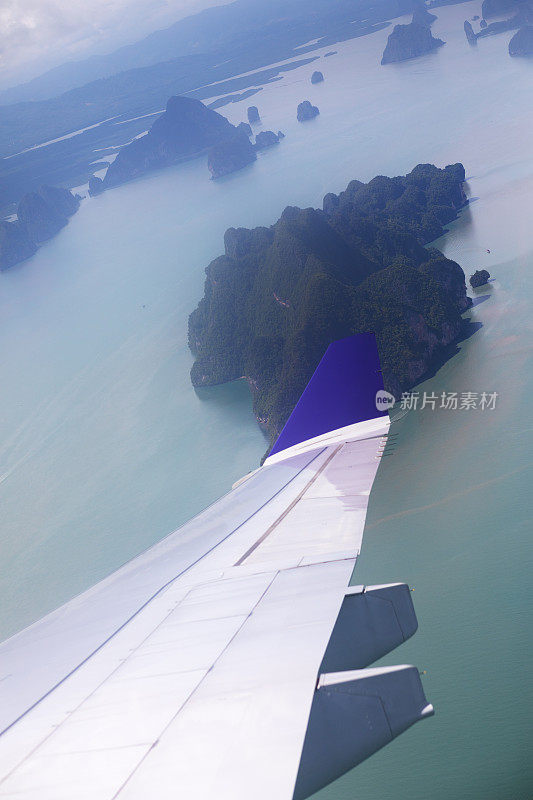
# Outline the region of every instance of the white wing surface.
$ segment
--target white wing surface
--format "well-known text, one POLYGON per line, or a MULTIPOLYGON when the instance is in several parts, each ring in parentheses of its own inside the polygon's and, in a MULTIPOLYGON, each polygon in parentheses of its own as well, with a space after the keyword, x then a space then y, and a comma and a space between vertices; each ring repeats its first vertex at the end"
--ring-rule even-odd
POLYGON ((370 491, 388 435, 389 420, 359 396, 374 396, 381 383, 374 340, 365 335, 336 343, 328 351, 264 466, 192 521, 88 591, 0 645, 0 798, 43 800, 165 800, 179 796, 192 800, 288 800, 308 797, 432 711, 426 702, 416 668, 367 669, 370 664, 413 634, 417 626, 408 588, 404 584, 348 588, 349 581, 359 553, 370 491))

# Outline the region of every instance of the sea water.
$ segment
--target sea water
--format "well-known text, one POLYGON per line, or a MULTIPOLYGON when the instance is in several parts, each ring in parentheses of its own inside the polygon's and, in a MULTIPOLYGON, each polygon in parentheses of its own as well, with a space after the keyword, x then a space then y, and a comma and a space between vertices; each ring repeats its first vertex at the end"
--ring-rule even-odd
MULTIPOLYGON (((461 25, 480 10, 478 2, 438 9, 433 33, 447 42, 437 53, 404 64, 379 66, 388 30, 337 45, 337 55, 289 72, 254 96, 266 129, 283 130, 287 137, 248 168, 221 181, 211 182, 203 159, 163 171, 84 202, 67 227, 28 261, 0 276, 0 596, 0 636, 9 635, 71 597, 159 539, 230 488, 233 481, 257 465, 267 443, 253 417, 245 382, 195 392, 188 379, 192 358, 187 347, 187 317, 202 295, 205 265, 222 251, 225 228, 273 223, 286 204, 318 206, 325 192, 342 190, 351 178, 367 180, 376 174, 403 174, 419 162, 465 163, 471 204, 437 244, 469 273, 487 267, 496 280, 476 295, 477 305, 466 315, 481 326, 420 391, 498 392, 495 410, 415 410, 397 423, 398 443, 393 456, 383 460, 372 496, 357 582, 410 581, 421 629, 411 641, 385 659, 385 663, 414 663, 427 672, 423 683, 437 713, 319 795, 324 800, 411 798, 418 800, 520 800, 531 797, 533 780, 528 744, 531 701, 529 680, 531 525, 531 314, 533 246, 532 62, 507 56, 508 33, 468 45, 461 25), (296 105, 305 98, 320 106, 321 116, 306 124, 296 123, 296 105), (311 86, 309 75, 320 67, 325 83, 311 86)), ((247 101, 221 109, 234 123, 244 119, 247 101)))

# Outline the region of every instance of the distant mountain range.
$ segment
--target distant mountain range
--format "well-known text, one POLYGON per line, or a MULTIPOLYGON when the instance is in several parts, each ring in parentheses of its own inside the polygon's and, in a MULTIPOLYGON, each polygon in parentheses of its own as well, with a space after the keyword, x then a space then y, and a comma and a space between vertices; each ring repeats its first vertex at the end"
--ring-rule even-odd
POLYGON ((338 0, 334 3, 328 0, 237 0, 229 5, 213 7, 179 21, 167 28, 153 33, 141 40, 105 55, 96 55, 83 60, 65 63, 24 84, 0 92, 0 104, 4 105, 18 102, 48 99, 92 81, 108 77, 127 70, 151 66, 162 62, 193 55, 227 51, 233 49, 240 51, 257 39, 271 43, 273 54, 277 51, 276 43, 299 44, 307 38, 327 35, 342 25, 354 23, 354 32, 358 21, 367 25, 389 19, 412 10, 416 3, 412 0, 338 0))
POLYGON ((2 214, 10 214, 23 195, 38 188, 42 183, 70 187, 84 184, 93 173, 96 153, 104 155, 106 148, 120 146, 143 133, 154 121, 145 117, 162 111, 170 96, 183 95, 209 102, 209 98, 222 97, 211 105, 217 107, 252 94, 284 72, 305 64, 317 57, 312 51, 376 31, 389 24, 388 20, 419 7, 420 0, 270 0, 236 0, 232 5, 215 7, 185 19, 138 42, 108 55, 65 64, 26 84, 3 93, 0 105, 0 208, 2 214))

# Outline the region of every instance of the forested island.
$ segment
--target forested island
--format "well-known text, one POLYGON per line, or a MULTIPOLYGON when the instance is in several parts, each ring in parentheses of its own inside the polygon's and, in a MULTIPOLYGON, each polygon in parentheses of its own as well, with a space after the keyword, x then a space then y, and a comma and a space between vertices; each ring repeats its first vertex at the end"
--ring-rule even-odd
MULTIPOLYGON (((175 96, 168 100, 165 112, 154 122, 149 132, 120 149, 115 161, 111 163, 103 180, 93 179, 89 186, 89 193, 93 195, 154 170, 207 153, 207 166, 213 178, 223 177, 256 161, 256 152, 278 143, 283 136, 282 132, 262 131, 257 134, 254 145, 250 141, 252 130, 249 123, 242 122, 235 127, 223 116, 193 98, 175 96)), ((253 122, 260 119, 256 106, 248 108, 248 118, 253 122)))
POLYGON ((406 25, 396 25, 389 37, 381 61, 382 65, 406 60, 430 53, 444 45, 444 41, 433 36, 431 32, 429 24, 423 24, 413 21, 406 25))
POLYGON ((473 289, 478 288, 487 284, 490 278, 490 273, 485 269, 480 270, 476 270, 470 278, 469 281, 473 289))
POLYGON ((17 206, 17 219, 12 221, 0 221, 0 271, 7 270, 35 253, 40 244, 52 237, 67 224, 69 218, 78 210, 81 198, 63 187, 42 186, 36 191, 25 194, 17 206))
POLYGON ((225 118, 196 99, 176 95, 168 100, 165 111, 153 124, 148 133, 122 148, 114 162, 109 166, 103 181, 104 189, 120 184, 156 169, 214 150, 209 163, 223 166, 212 167, 212 174, 226 174, 255 160, 255 153, 245 132, 238 129, 225 118))
POLYGON ((378 176, 366 184, 353 180, 341 195, 326 194, 322 210, 287 207, 274 226, 251 229, 229 229, 225 235, 225 253, 207 267, 204 297, 189 318, 189 345, 196 358, 190 376, 195 387, 221 384, 245 376, 251 389, 255 414, 273 439, 278 434, 330 341, 362 331, 375 331, 378 341, 385 385, 395 395, 415 384, 439 359, 463 329, 462 312, 469 306, 463 269, 437 250, 423 247, 443 233, 443 226, 453 220, 466 201, 463 186, 465 174, 461 163, 441 169, 424 163, 405 176, 392 178, 378 176))
POLYGON ((310 100, 305 100, 300 103, 297 108, 297 120, 301 122, 307 121, 315 118, 320 113, 318 107, 311 104, 310 100))
POLYGON ((430 13, 427 9, 424 3, 422 3, 416 7, 413 13, 412 18, 412 22, 418 24, 427 26, 431 26, 438 17, 434 14, 430 13))
MULTIPOLYGON (((532 12, 525 7, 509 19, 496 21, 482 27, 476 34, 470 22, 465 21, 464 26, 465 34, 470 44, 476 44, 479 39, 512 30, 519 29, 509 44, 509 51, 510 55, 527 55, 532 53, 522 52, 514 52, 515 43, 527 42, 528 38, 527 30, 532 31, 531 26, 526 24, 528 20, 533 20, 532 12)), ((531 42, 531 32, 529 38, 531 42)))
POLYGON ((533 0, 484 0, 482 7, 483 17, 480 22, 480 30, 476 33, 469 21, 465 21, 464 28, 467 39, 470 44, 476 44, 478 39, 512 30, 519 29, 517 34, 512 38, 509 44, 509 55, 530 55, 533 50, 532 38, 533 10, 533 0), (506 19, 500 19, 487 24, 486 19, 497 16, 502 16, 514 11, 512 16, 506 19))
POLYGON ((523 25, 511 39, 508 49, 511 56, 533 56, 533 25, 523 25))

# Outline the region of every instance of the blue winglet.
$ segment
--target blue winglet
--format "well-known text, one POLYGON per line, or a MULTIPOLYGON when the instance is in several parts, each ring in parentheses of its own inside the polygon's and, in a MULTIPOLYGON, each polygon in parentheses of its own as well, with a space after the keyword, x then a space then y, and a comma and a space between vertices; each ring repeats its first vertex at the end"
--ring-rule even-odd
POLYGON ((268 456, 272 456, 291 447, 326 433, 360 422, 387 416, 387 410, 378 410, 376 406, 376 393, 384 388, 375 335, 371 333, 363 333, 331 343, 268 456))

